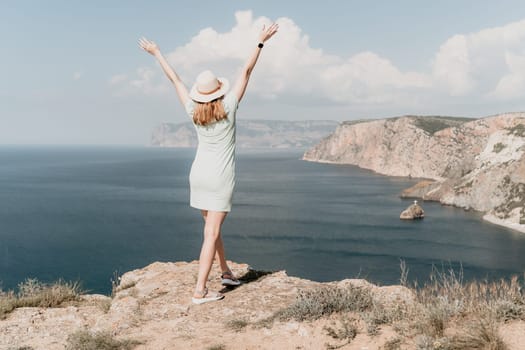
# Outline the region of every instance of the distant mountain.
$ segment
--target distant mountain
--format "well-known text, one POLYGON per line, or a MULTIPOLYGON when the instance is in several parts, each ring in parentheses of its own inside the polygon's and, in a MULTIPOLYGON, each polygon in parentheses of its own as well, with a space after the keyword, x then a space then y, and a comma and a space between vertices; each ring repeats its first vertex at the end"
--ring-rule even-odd
POLYGON ((508 113, 479 119, 409 116, 376 120, 344 122, 329 136, 304 153, 303 160, 332 163, 352 164, 387 175, 396 176, 408 176, 428 179, 404 191, 402 195, 406 197, 420 197, 426 200, 434 200, 442 203, 484 212, 486 220, 525 232, 525 113, 508 113))
MULTIPOLYGON (((307 148, 312 146, 331 133, 340 124, 335 121, 285 121, 263 120, 238 120, 236 138, 237 146, 241 148, 307 148)), ((181 124, 165 123, 158 126, 153 132, 151 138, 151 145, 163 147, 196 147, 197 143, 197 138, 195 128, 191 122, 179 123, 181 124)))

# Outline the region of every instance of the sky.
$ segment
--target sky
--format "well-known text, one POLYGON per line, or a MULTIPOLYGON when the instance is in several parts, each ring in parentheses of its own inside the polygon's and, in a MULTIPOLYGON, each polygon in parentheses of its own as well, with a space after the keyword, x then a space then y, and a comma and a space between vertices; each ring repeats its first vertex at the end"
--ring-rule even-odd
POLYGON ((208 69, 234 82, 241 67, 257 44, 258 33, 264 24, 279 22, 280 30, 264 47, 236 117, 243 119, 304 120, 346 120, 389 117, 410 114, 479 117, 505 112, 525 110, 525 1, 448 0, 436 1, 407 0, 391 1, 283 1, 208 1, 115 0, 111 1, 49 1, 0 0, 0 29, 3 34, 0 50, 0 144, 93 144, 148 145, 153 128, 164 122, 178 123, 188 121, 172 87, 154 57, 141 50, 136 42, 143 36, 156 42, 171 65, 189 88, 199 71, 208 69))

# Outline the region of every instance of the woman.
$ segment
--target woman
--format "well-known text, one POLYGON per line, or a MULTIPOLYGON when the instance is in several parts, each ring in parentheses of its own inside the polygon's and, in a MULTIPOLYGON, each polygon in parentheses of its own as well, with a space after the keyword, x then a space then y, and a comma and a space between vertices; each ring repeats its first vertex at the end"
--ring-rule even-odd
POLYGON ((231 208, 231 202, 235 181, 235 119, 237 107, 245 92, 250 77, 265 42, 271 38, 278 30, 277 23, 261 30, 258 44, 254 44, 254 51, 245 64, 233 89, 229 92, 229 81, 224 78, 217 78, 210 70, 200 73, 189 93, 184 84, 162 55, 159 48, 155 43, 144 38, 139 40, 140 47, 157 58, 164 72, 175 87, 179 99, 192 119, 198 135, 198 146, 195 158, 190 171, 190 206, 200 209, 204 220, 204 238, 200 254, 198 278, 192 301, 197 304, 218 300, 224 297, 220 292, 210 293, 205 285, 216 254, 222 273, 222 285, 239 285, 240 281, 235 277, 227 265, 221 232, 221 226, 231 208))

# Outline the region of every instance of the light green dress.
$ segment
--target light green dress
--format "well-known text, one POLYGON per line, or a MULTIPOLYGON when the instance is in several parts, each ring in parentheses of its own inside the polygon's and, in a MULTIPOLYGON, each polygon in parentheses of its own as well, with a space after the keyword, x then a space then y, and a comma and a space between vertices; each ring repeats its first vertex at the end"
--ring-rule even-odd
MULTIPOLYGON (((196 209, 227 212, 231 211, 232 197, 235 184, 235 142, 236 130, 235 119, 238 102, 235 94, 230 92, 223 97, 223 103, 227 118, 204 126, 194 124, 198 137, 198 146, 194 160, 192 164, 189 178, 190 186, 190 205, 196 209)), ((185 107, 187 113, 192 118, 196 102, 190 99, 185 107)))

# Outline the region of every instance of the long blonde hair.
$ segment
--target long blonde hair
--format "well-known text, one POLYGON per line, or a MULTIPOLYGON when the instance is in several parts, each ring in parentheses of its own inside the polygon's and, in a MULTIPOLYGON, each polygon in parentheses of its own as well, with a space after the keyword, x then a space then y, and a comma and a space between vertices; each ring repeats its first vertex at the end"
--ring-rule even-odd
POLYGON ((219 98, 209 102, 203 103, 195 101, 195 106, 193 114, 193 120, 195 124, 203 126, 207 125, 211 123, 219 121, 228 117, 226 113, 222 102, 223 96, 219 98))

